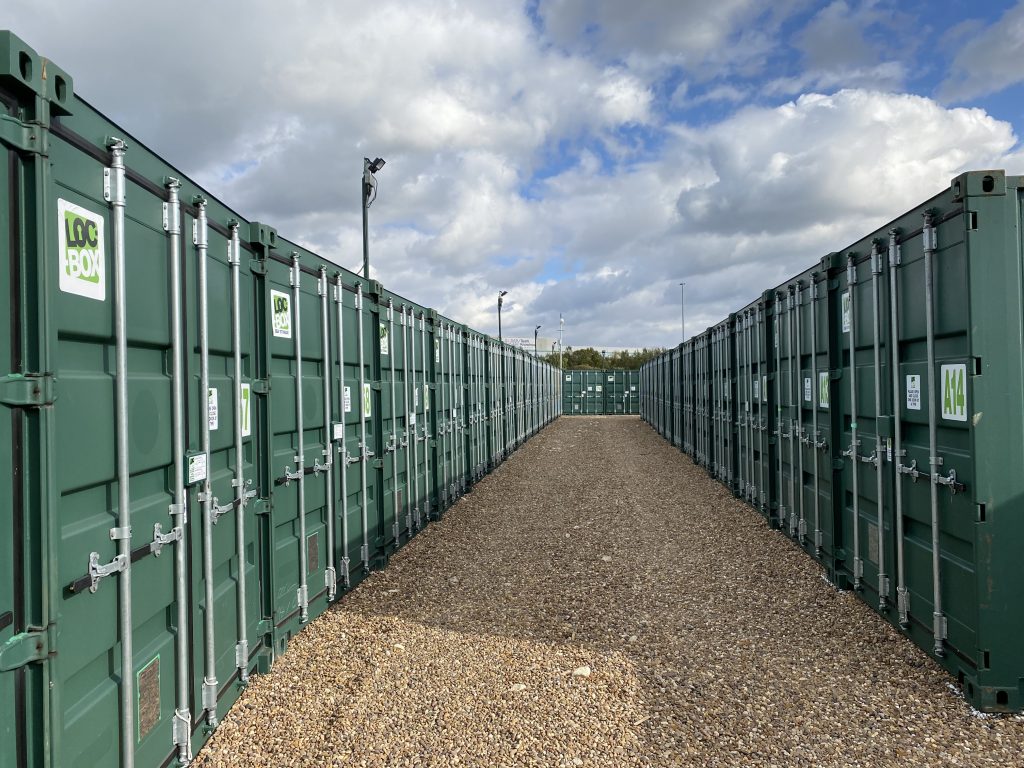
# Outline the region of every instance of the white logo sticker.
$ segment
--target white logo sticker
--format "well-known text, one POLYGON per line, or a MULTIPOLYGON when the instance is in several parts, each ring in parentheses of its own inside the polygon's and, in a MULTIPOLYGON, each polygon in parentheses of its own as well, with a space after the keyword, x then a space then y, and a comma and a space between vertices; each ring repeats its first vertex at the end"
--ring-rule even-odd
POLYGON ((414 412, 409 414, 408 419, 408 423, 410 427, 414 427, 416 424, 416 415, 414 412))
POLYGON ((216 388, 208 388, 208 430, 213 431, 218 430, 219 424, 218 393, 216 388))
POLYGON ((906 375, 906 406, 908 410, 921 410, 921 379, 920 375, 906 375))
POLYGON ((596 385, 595 390, 597 392, 602 392, 602 386, 600 385, 596 385))
POLYGON ((272 326, 273 337, 292 338, 290 307, 290 295, 286 293, 274 290, 271 290, 272 326))
POLYGON ((570 375, 565 375, 565 381, 570 382, 571 382, 572 378, 572 376, 570 375))
POLYGON ((943 419, 963 422, 967 422, 966 387, 966 364, 941 365, 942 397, 942 410, 941 415, 943 419))
POLYGON ((851 318, 851 303, 849 291, 843 293, 841 297, 842 317, 842 331, 845 333, 850 332, 852 327, 851 318))
POLYGON ((242 428, 242 436, 247 437, 251 435, 251 386, 247 383, 243 383, 240 388, 239 415, 242 428))
POLYGON ((380 349, 380 355, 389 355, 389 330, 387 325, 383 323, 379 323, 380 349))
POLYGON ((59 264, 59 287, 61 291, 100 301, 105 301, 105 271, 104 222, 102 216, 87 210, 62 199, 58 199, 58 242, 59 264))
POLYGON ((830 397, 829 372, 823 371, 819 373, 819 392, 818 396, 819 400, 819 406, 826 409, 830 408, 830 397))

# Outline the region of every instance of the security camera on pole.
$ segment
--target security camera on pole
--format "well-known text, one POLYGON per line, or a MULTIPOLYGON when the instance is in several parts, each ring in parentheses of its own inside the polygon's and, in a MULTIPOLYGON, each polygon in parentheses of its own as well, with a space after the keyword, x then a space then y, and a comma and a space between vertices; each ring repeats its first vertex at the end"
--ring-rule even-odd
POLYGON ((362 217, 363 239, 363 266, 362 273, 364 278, 369 279, 368 223, 368 209, 376 198, 377 188, 377 181, 374 175, 385 165, 385 161, 378 157, 372 161, 364 157, 364 168, 361 185, 362 189, 362 217))

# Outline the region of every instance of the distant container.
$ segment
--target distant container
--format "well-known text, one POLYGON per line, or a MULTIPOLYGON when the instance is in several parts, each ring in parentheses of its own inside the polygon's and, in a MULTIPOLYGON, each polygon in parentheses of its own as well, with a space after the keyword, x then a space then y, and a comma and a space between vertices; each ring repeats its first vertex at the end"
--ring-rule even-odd
POLYGON ((638 414, 640 407, 640 370, 608 369, 604 370, 562 370, 562 414, 567 415, 595 415, 638 414))

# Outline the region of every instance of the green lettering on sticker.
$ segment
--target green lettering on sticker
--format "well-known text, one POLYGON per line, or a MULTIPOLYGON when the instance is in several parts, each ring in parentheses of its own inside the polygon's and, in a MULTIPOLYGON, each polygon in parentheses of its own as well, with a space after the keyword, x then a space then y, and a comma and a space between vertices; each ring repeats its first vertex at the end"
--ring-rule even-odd
POLYGON ((946 420, 966 422, 967 418, 966 389, 966 364, 952 364, 950 365, 942 365, 940 369, 942 384, 942 406, 941 417, 946 420))

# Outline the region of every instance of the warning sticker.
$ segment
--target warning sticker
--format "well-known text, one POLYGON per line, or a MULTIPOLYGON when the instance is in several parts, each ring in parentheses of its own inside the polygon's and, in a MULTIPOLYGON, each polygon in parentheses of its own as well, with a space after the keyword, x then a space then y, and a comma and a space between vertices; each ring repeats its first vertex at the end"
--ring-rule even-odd
POLYGON ((827 371, 819 372, 819 384, 818 403, 820 407, 827 409, 830 407, 830 397, 829 374, 827 371))
POLYGON ((849 291, 843 293, 841 297, 842 317, 842 331, 845 333, 850 332, 852 327, 851 318, 851 300, 849 291))
POLYGON ((941 365, 942 399, 942 408, 941 415, 943 419, 963 422, 967 422, 966 387, 966 364, 941 365))
POLYGON ((921 379, 920 375, 906 375, 906 408, 909 410, 921 410, 921 379))
POLYGON ((343 409, 345 413, 351 412, 352 408, 351 391, 351 387, 345 385, 343 392, 343 409))
POLYGON ((289 294, 271 289, 272 328, 273 336, 283 338, 292 338, 290 307, 290 298, 289 294))
POLYGON ((208 388, 208 428, 211 432, 217 430, 219 425, 218 400, 218 393, 216 388, 208 388))
POLYGON ((242 428, 242 436, 247 437, 251 435, 251 386, 247 383, 243 383, 240 388, 239 416, 242 428))

